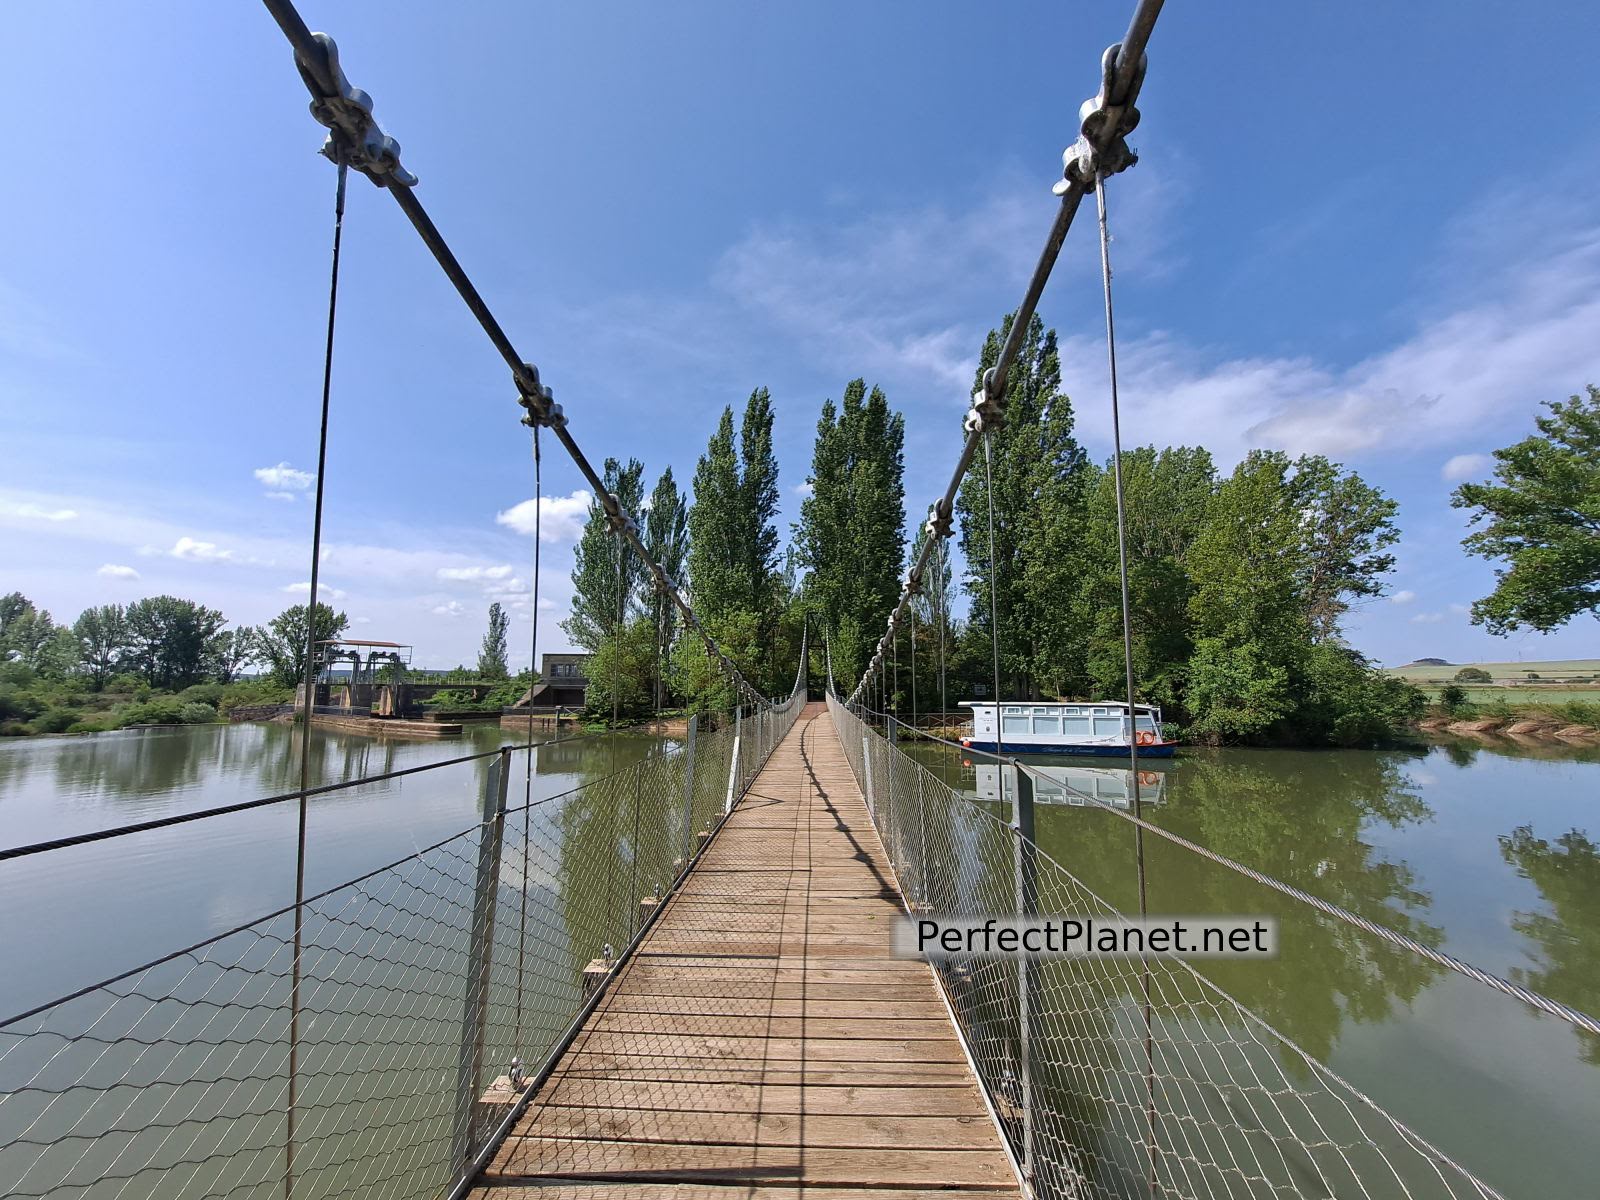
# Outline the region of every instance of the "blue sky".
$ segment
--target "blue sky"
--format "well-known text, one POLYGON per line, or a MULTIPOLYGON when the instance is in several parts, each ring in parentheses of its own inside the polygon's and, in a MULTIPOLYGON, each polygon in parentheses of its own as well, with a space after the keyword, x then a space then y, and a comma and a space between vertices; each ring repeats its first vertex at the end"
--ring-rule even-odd
MULTIPOLYGON (((1105 45, 1119 37, 1128 5, 422 4, 304 3, 307 23, 335 34, 351 81, 370 92, 430 211, 526 356, 538 363, 592 457, 635 455, 686 480, 723 404, 772 388, 787 519, 796 517, 819 404, 863 374, 908 414, 908 491, 914 521, 947 478, 981 336, 1017 299, 1051 216, 1050 188, 1105 45)), ((1227 465, 1253 445, 1320 451, 1354 466, 1401 501, 1402 544, 1391 593, 1350 620, 1351 640, 1381 660, 1568 657, 1598 652, 1592 620, 1551 637, 1492 638, 1469 625, 1463 609, 1489 587, 1490 567, 1462 555, 1449 489, 1529 428, 1538 405, 1600 381, 1600 77, 1592 70, 1600 13, 1584 4, 1215 5, 1172 2, 1154 38, 1135 168, 1110 185, 1127 441, 1208 444, 1227 465)), ((248 3, 135 7, 61 2, 9 10, 13 52, 1 82, 8 178, 0 202, 0 590, 19 589, 68 620, 84 605, 168 591, 209 602, 239 623, 262 622, 305 590, 333 177, 286 45, 263 9, 248 3)), ((388 197, 353 177, 345 238, 323 577, 360 635, 414 642, 424 666, 472 661, 491 598, 513 606, 515 655, 528 647, 530 451, 506 371, 388 197)), ((1082 437, 1103 457, 1108 425, 1095 244, 1087 221, 1074 231, 1040 312, 1059 332, 1082 437)), ((559 648, 582 483, 563 457, 547 454, 542 647, 559 648)))

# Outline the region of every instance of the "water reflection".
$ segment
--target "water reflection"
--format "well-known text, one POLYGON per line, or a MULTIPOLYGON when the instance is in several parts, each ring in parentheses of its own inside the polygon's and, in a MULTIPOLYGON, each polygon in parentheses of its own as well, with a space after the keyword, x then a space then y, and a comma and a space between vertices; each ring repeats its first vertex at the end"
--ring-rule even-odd
MULTIPOLYGON (((1537 946, 1543 963, 1538 969, 1516 968, 1513 980, 1589 1014, 1600 1011, 1600 848, 1583 832, 1575 828, 1551 841, 1534 836, 1531 825, 1521 825, 1499 840, 1503 857, 1522 877, 1532 882, 1551 911, 1547 913, 1518 911, 1511 917, 1512 926, 1537 946)), ((1600 1038, 1578 1029, 1585 1061, 1600 1066, 1600 1038)))

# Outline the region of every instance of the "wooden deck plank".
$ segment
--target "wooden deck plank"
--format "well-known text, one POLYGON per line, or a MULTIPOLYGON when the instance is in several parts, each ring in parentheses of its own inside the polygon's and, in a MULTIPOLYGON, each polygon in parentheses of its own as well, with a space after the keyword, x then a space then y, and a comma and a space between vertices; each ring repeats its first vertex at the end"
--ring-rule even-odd
POLYGON ((892 958, 888 939, 902 907, 896 883, 825 711, 813 705, 781 745, 607 992, 480 1179, 475 1200, 889 1200, 934 1193, 951 1200, 1019 1196, 1015 1176, 925 964, 892 958))

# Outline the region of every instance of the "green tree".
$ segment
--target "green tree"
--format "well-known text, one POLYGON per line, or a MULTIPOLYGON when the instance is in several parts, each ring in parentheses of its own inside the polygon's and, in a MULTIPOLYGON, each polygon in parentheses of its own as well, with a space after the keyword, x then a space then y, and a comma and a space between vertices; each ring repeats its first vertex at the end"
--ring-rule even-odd
POLYGON ((154 687, 176 691, 202 680, 210 673, 213 640, 226 622, 222 613, 191 601, 167 595, 135 600, 125 611, 129 641, 128 662, 154 687))
POLYGON ((242 626, 232 630, 223 630, 213 637, 207 651, 207 673, 224 685, 233 682, 244 667, 255 663, 259 641, 258 630, 249 626, 242 626))
MULTIPOLYGON (((627 617, 646 569, 640 558, 611 527, 599 496, 590 505, 587 521, 576 548, 572 579, 574 592, 570 616, 561 624, 574 643, 593 654, 627 617)), ((636 519, 641 511, 643 465, 632 458, 625 467, 615 459, 607 459, 604 465, 604 484, 607 491, 616 496, 623 510, 636 519)))
POLYGON ((1464 667, 1457 671, 1453 680, 1458 683, 1469 683, 1492 684, 1493 676, 1487 671, 1480 667, 1464 667))
POLYGON ((1494 482, 1462 484, 1451 497, 1454 507, 1474 510, 1468 524, 1479 527, 1461 543, 1470 553, 1508 564, 1497 570, 1495 590, 1472 605, 1472 621, 1500 635, 1525 627, 1547 632, 1584 613, 1600 615, 1600 388, 1590 384, 1584 394, 1548 404, 1549 414, 1536 418, 1537 433, 1495 453, 1494 482))
POLYGON ((35 670, 45 671, 48 647, 57 628, 49 612, 38 608, 18 591, 0 598, 0 661, 18 661, 35 670))
MULTIPOLYGON (((307 639, 308 607, 302 603, 287 608, 262 628, 254 631, 254 660, 268 666, 274 684, 295 689, 304 679, 307 639)), ((346 615, 319 601, 316 607, 316 641, 320 643, 340 638, 348 627, 349 621, 346 615)))
MULTIPOLYGON (((1181 709, 1187 667, 1194 650, 1193 622, 1187 607, 1194 592, 1189 560, 1191 549, 1206 524, 1217 482, 1212 457, 1202 448, 1140 448, 1123 452, 1123 467, 1135 672, 1142 698, 1181 709)), ((1094 695, 1121 695, 1125 688, 1114 480, 1109 465, 1104 471, 1092 469, 1085 516, 1076 529, 1062 528, 1052 549, 1077 577, 1076 584, 1064 580, 1059 595, 1075 595, 1079 624, 1087 632, 1088 644, 1082 666, 1094 695)), ((1062 663, 1053 678, 1071 681, 1071 662, 1062 663)), ((1048 603, 1046 592, 1037 601, 1048 603)))
POLYGON ((904 417, 890 409, 884 393, 856 378, 846 386, 840 407, 825 400, 819 419, 810 480, 811 494, 804 500, 796 540, 799 561, 808 571, 804 589, 809 608, 818 613, 830 637, 836 681, 847 691, 864 668, 900 591, 905 541, 904 417))
POLYGON ((1299 587, 1313 637, 1319 640, 1335 636, 1340 619, 1354 600, 1382 595, 1384 577, 1394 568, 1394 556, 1384 551, 1400 539, 1393 520, 1399 505, 1359 477, 1320 456, 1303 456, 1295 460, 1290 483, 1294 503, 1302 516, 1302 527, 1299 587))
POLYGON ((509 676, 507 636, 511 619, 498 601, 491 603, 488 612, 488 627, 482 643, 477 668, 479 675, 488 679, 505 679, 509 676))
POLYGON ((1440 704, 1448 711, 1454 711, 1464 707, 1467 702, 1467 694, 1464 688, 1456 684, 1452 683, 1444 685, 1440 690, 1439 697, 1440 704))
MULTIPOLYGON (((670 578, 681 583, 688 552, 688 503, 677 486, 669 465, 659 478, 652 492, 645 527, 645 545, 670 578)), ((663 660, 676 635, 678 614, 675 604, 657 589, 650 587, 647 579, 648 602, 656 633, 656 706, 662 705, 661 685, 664 671, 663 660)))
MULTIPOLYGON (((1074 591, 1088 480, 1087 460, 1074 435, 1075 416, 1069 399, 1062 391, 1056 335, 1034 315, 1008 375, 1005 425, 989 437, 987 475, 982 451, 961 485, 957 501, 970 601, 969 637, 985 643, 991 639, 991 590, 998 638, 1003 692, 1037 695, 1041 681, 1057 692, 1083 675, 1085 633, 1078 610, 1065 601, 1074 591), (990 481, 992 477, 994 545, 989 544, 990 481)), ((1014 319, 1011 314, 986 338, 974 384, 994 365, 1014 319)))
POLYGON ((82 661, 96 690, 103 688, 108 680, 118 672, 120 662, 131 646, 125 611, 120 604, 112 603, 86 609, 77 619, 72 628, 79 642, 82 661))
POLYGON ((716 621, 735 613, 754 612, 754 589, 748 573, 753 551, 748 544, 749 523, 740 509, 745 499, 731 405, 725 408, 704 454, 700 455, 692 483, 693 500, 686 517, 689 536, 688 566, 694 607, 703 621, 716 621))
POLYGON ((653 621, 647 616, 641 616, 630 621, 620 635, 608 635, 587 665, 586 707, 590 714, 606 718, 612 715, 614 702, 619 719, 646 716, 652 709, 652 685, 656 662, 656 647, 653 621))
MULTIPOLYGON (((750 618, 764 651, 742 667, 756 686, 772 689, 778 631, 784 600, 778 557, 779 539, 775 523, 778 504, 778 469, 772 446, 773 411, 768 390, 760 387, 749 396, 737 431, 731 407, 725 408, 697 466, 693 482, 693 499, 687 514, 689 576, 694 608, 709 628, 750 618)), ((679 679, 693 677, 674 671, 679 679)))
POLYGON ((1391 735, 1420 711, 1421 694, 1408 684, 1381 676, 1365 659, 1332 640, 1351 596, 1377 594, 1391 559, 1380 550, 1392 540, 1392 506, 1365 483, 1320 459, 1291 460, 1279 451, 1252 451, 1219 488, 1187 558, 1193 590, 1187 609, 1194 623, 1195 650, 1188 667, 1185 700, 1196 732, 1213 738, 1246 739, 1273 737, 1337 744, 1362 744, 1391 735), (1323 543, 1336 525, 1338 545, 1331 551, 1323 543), (1336 503, 1324 499, 1332 494, 1346 498, 1336 503))

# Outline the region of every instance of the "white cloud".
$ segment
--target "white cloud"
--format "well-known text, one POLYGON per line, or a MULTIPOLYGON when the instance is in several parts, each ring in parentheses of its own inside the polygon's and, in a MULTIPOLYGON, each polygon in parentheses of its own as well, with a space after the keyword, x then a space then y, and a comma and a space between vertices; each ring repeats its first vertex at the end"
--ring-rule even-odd
MULTIPOLYGON (((543 497, 540 506, 540 540, 547 543, 557 543, 576 540, 581 534, 594 498, 588 490, 580 489, 567 496, 543 497)), ((496 522, 524 535, 533 535, 535 527, 535 500, 529 499, 497 514, 496 522)))
POLYGON ((1441 478, 1448 481, 1468 480, 1486 475, 1493 466, 1494 460, 1489 454, 1463 454, 1451 457, 1441 469, 1441 478))
POLYGON ((441 567, 436 572, 436 578, 443 581, 478 582, 504 580, 512 575, 514 568, 506 563, 492 566, 452 567, 441 567))
POLYGON ((275 466, 254 469, 253 474, 257 481, 276 492, 295 491, 303 491, 309 488, 315 479, 315 474, 294 468, 288 462, 281 462, 275 466))
POLYGON ((1410 619, 1411 623, 1424 624, 1432 624, 1444 621, 1444 614, 1437 612, 1424 612, 1413 615, 1410 619))
POLYGON ((1412 603, 1416 598, 1416 594, 1414 591, 1402 589, 1389 597, 1391 603, 1398 605, 1404 605, 1412 603))
MULTIPOLYGON (((319 604, 329 599, 344 599, 348 592, 319 582, 318 592, 319 604)), ((310 585, 309 581, 286 584, 280 590, 286 593, 310 596, 310 585)))
MULTIPOLYGON (((1205 444, 1227 466, 1254 445, 1342 457, 1393 450, 1404 452, 1459 441, 1462 429, 1515 431, 1525 425, 1538 402, 1570 393, 1573 381, 1600 377, 1600 263, 1600 225, 1574 224, 1569 213, 1563 232, 1527 253, 1510 254, 1498 271, 1486 269, 1482 286, 1450 290, 1448 307, 1431 308, 1421 299, 1414 307, 1425 315, 1412 334, 1394 345, 1346 367, 1293 356, 1218 359, 1211 351, 1159 332, 1118 345, 1124 437, 1168 444, 1205 444)), ((1102 339, 1076 336, 1063 341, 1064 382, 1087 433, 1109 442, 1102 339)))
POLYGON ((457 601, 452 600, 445 603, 432 607, 430 611, 434 616, 459 617, 466 613, 465 607, 457 601))
POLYGON ((790 489, 793 494, 803 498, 812 496, 814 493, 814 485, 809 480, 795 485, 790 489))
POLYGON ((296 496, 293 492, 275 491, 269 491, 263 494, 264 498, 275 501, 284 502, 295 502, 296 496))
POLYGON ((182 535, 167 553, 172 557, 185 561, 200 562, 220 562, 232 560, 234 556, 231 550, 221 548, 215 543, 199 540, 182 535))
POLYGON ((128 580, 136 580, 140 579, 140 574, 134 567, 118 564, 106 563, 99 567, 96 573, 101 576, 109 578, 128 580))
POLYGON ((9 503, 0 508, 0 512, 27 519, 54 522, 72 521, 78 518, 79 514, 76 510, 69 508, 48 508, 29 502, 9 503))

